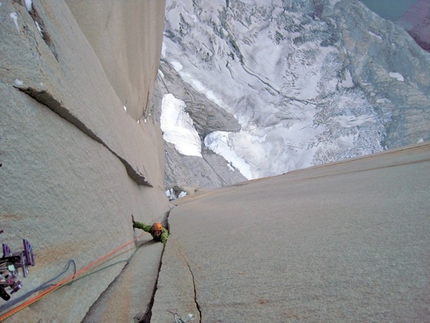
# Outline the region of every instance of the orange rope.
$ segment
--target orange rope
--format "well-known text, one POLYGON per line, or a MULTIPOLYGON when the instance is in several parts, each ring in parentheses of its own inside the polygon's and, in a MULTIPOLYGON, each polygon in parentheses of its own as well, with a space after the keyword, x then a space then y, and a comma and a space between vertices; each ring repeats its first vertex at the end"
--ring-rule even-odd
POLYGON ((0 322, 9 317, 17 313, 17 312, 34 303, 43 297, 61 287, 72 280, 77 276, 100 263, 105 259, 139 239, 142 235, 147 232, 142 232, 142 234, 136 238, 126 243, 114 250, 108 253, 102 257, 91 263, 77 272, 64 279, 63 280, 44 291, 40 294, 32 298, 1 316, 0 317, 0 322))

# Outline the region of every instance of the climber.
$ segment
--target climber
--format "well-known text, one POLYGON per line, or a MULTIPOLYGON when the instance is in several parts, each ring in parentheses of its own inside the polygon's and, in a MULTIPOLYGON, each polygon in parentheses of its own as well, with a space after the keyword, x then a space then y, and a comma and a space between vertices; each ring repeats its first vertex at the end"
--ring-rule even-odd
POLYGON ((165 245, 167 241, 168 237, 169 234, 167 229, 163 227, 161 223, 157 222, 152 225, 148 225, 140 222, 135 221, 133 214, 132 217, 133 228, 138 228, 143 230, 146 232, 150 233, 155 241, 160 241, 165 245))

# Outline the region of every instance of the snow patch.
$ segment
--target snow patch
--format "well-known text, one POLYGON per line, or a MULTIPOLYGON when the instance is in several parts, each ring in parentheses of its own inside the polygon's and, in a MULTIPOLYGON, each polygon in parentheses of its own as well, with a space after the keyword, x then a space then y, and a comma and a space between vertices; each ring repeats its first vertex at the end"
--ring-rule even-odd
POLYGON ((345 88, 352 88, 354 85, 352 77, 348 69, 347 71, 346 69, 345 74, 345 79, 341 82, 341 86, 345 88))
POLYGON ((25 4, 28 12, 31 12, 32 8, 32 0, 25 0, 25 4))
POLYGON ((174 69, 178 72, 180 72, 183 68, 182 64, 176 61, 171 61, 173 62, 170 62, 174 69))
POLYGON ((18 31, 19 33, 20 31, 18 23, 18 16, 16 12, 14 12, 10 14, 10 17, 13 21, 18 31))
POLYGON ((43 37, 43 33, 41 28, 40 27, 39 23, 36 21, 35 22, 36 28, 37 28, 39 32, 43 37))
POLYGON ((178 193, 172 188, 169 188, 171 189, 165 191, 165 195, 168 197, 169 201, 171 201, 180 198, 184 197, 188 194, 184 191, 182 191, 178 193))
POLYGON ((242 158, 238 156, 235 150, 234 144, 230 138, 228 132, 221 131, 217 131, 212 133, 205 137, 204 142, 205 146, 216 153, 224 157, 229 163, 235 167, 240 171, 242 175, 248 179, 253 179, 254 175, 252 174, 250 165, 242 158))
POLYGON ((162 103, 162 112, 160 120, 163 137, 167 142, 172 143, 179 152, 184 155, 202 157, 201 152, 201 141, 199 136, 193 125, 193 121, 189 115, 184 109, 186 105, 182 100, 176 98, 170 93, 163 96, 162 103))
POLYGON ((397 79, 399 81, 404 82, 404 77, 399 73, 393 72, 391 72, 389 73, 390 77, 397 79))
POLYGON ((373 36, 381 40, 384 39, 382 37, 370 31, 368 33, 373 36))

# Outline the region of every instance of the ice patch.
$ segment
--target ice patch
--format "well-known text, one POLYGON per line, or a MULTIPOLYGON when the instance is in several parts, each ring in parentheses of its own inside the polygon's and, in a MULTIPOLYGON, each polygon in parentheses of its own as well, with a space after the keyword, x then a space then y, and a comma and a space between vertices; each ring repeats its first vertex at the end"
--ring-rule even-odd
POLYGON ((171 62, 171 63, 174 69, 178 72, 180 72, 183 68, 182 64, 176 61, 175 61, 171 62))
POLYGON ((226 104, 217 96, 215 94, 212 90, 210 90, 198 80, 192 77, 192 75, 188 73, 185 73, 181 72, 182 68, 181 64, 177 62, 171 62, 172 66, 175 63, 180 65, 180 70, 176 70, 184 81, 191 85, 196 91, 206 96, 209 100, 213 102, 223 109, 232 113, 233 113, 227 104, 226 104))
POLYGON ((169 201, 170 201, 181 198, 186 196, 188 194, 184 191, 182 191, 177 194, 173 188, 169 188, 171 189, 165 191, 165 195, 168 197, 169 201))
POLYGON ((352 77, 348 69, 347 71, 346 69, 345 74, 345 79, 341 82, 341 86, 343 86, 345 88, 352 88, 354 85, 352 77))
POLYGON ((393 72, 391 72, 389 73, 390 77, 397 79, 399 81, 404 82, 404 77, 399 73, 393 72))
POLYGON ((14 23, 18 31, 19 33, 20 31, 18 23, 18 16, 16 12, 14 12, 10 14, 10 16, 14 23))
POLYGON ((229 138, 229 133, 222 131, 216 131, 206 136, 204 142, 206 147, 218 154, 222 156, 241 172, 241 174, 248 179, 252 179, 256 177, 252 173, 250 165, 242 158, 237 155, 232 144, 232 142, 229 138))
POLYGON ((37 28, 39 32, 43 37, 43 33, 41 28, 40 27, 39 23, 36 21, 35 22, 36 28, 37 28))
POLYGON ((233 166, 229 163, 227 165, 228 169, 232 172, 235 172, 235 170, 233 166))
POLYGON ((31 12, 32 8, 32 0, 25 0, 25 4, 28 12, 31 12))
POLYGON ((374 33, 369 31, 368 33, 373 36, 381 40, 382 40, 382 37, 374 33))
POLYGON ((166 46, 163 40, 162 44, 161 53, 161 57, 164 58, 165 56, 166 50, 166 46))
POLYGON ((164 140, 175 145, 174 146, 181 154, 189 156, 195 156, 202 157, 201 152, 201 141, 199 136, 193 125, 193 121, 189 115, 184 109, 186 105, 182 100, 176 98, 170 93, 163 96, 162 103, 162 112, 160 120, 164 140))

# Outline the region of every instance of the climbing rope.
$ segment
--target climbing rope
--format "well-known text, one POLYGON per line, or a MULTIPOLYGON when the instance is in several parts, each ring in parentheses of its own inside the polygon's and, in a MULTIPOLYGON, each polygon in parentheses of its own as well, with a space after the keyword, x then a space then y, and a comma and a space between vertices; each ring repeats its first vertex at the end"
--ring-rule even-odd
MULTIPOLYGON (((57 283, 52 285, 44 291, 38 295, 30 299, 8 312, 0 316, 0 322, 9 317, 15 314, 21 310, 29 306, 47 295, 52 292, 70 283, 76 277, 86 272, 90 269, 101 263, 108 258, 129 245, 133 243, 147 232, 142 232, 139 236, 108 253, 102 257, 96 260, 80 270, 76 272, 76 271, 71 275, 61 281, 57 283)), ((110 266, 109 264, 106 268, 110 266)), ((50 280, 48 283, 53 280, 50 280)), ((88 276, 89 274, 85 275, 88 276)))

